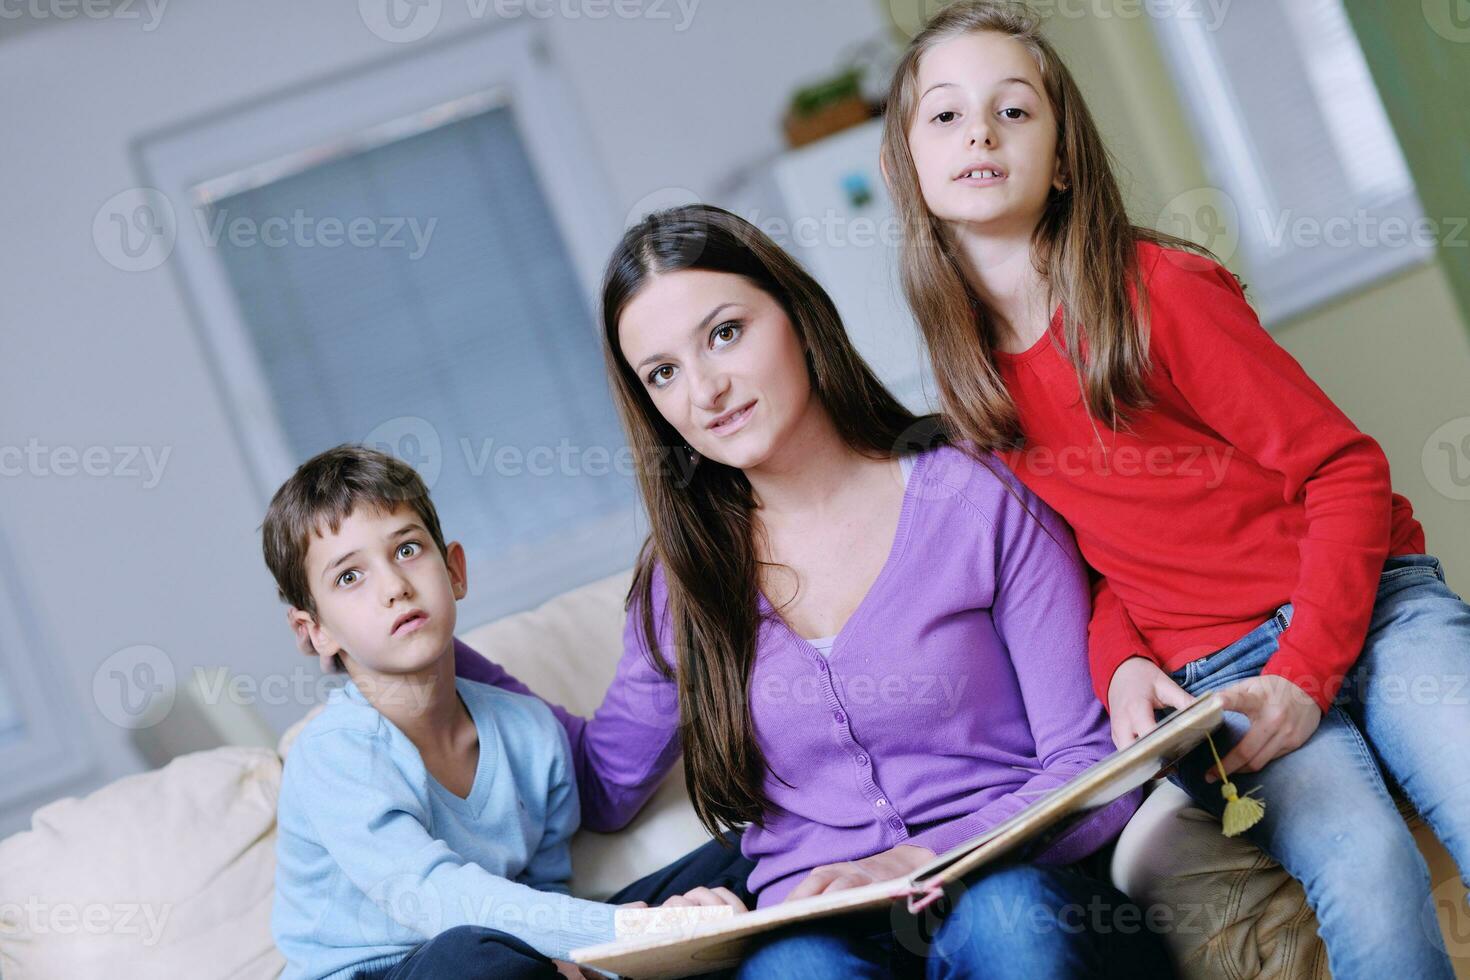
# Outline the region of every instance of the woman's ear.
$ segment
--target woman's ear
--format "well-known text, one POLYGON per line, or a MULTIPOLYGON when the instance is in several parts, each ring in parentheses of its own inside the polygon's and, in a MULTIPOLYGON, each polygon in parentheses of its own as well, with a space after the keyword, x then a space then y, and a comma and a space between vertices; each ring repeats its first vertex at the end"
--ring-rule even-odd
POLYGON ((892 190, 892 186, 885 155, 880 150, 879 157, 879 163, 880 173, 886 187, 891 194, 892 190))

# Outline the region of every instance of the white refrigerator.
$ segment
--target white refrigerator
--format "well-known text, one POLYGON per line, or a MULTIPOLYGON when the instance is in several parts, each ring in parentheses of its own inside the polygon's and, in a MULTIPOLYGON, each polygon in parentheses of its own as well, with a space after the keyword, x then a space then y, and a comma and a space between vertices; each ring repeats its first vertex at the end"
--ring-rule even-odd
POLYGON ((857 349, 891 391, 913 411, 937 411, 936 391, 918 330, 902 294, 897 270, 901 233, 879 169, 881 120, 874 120, 781 155, 751 172, 724 204, 759 227, 794 255, 831 296, 857 349))

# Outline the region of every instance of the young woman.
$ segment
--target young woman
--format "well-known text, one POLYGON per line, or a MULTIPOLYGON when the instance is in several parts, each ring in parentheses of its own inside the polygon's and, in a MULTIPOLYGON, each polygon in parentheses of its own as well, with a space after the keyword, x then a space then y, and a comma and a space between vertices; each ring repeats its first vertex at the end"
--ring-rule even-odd
MULTIPOLYGON (((637 565, 617 677, 592 720, 561 714, 574 750, 585 826, 618 829, 635 815, 682 752, 693 806, 714 835, 742 826, 750 889, 762 906, 903 875, 1011 815, 1110 752, 1106 721, 1089 688, 1084 652, 1089 606, 1085 574, 1066 527, 993 458, 943 444, 931 419, 917 419, 892 398, 853 349, 830 299, 794 261, 751 225, 716 207, 688 207, 655 214, 627 233, 609 263, 602 302, 610 382, 639 465, 638 480, 653 531, 637 565)), ((1060 976, 1169 971, 1158 936, 1111 926, 1128 899, 1070 866, 1113 839, 1137 804, 1129 795, 1059 836, 1030 864, 1010 867, 969 882, 929 944, 893 930, 904 918, 838 920, 771 937, 741 967, 744 976, 869 976, 926 968, 934 976, 958 975, 984 961, 989 975, 1060 976)), ((460 670, 493 683, 512 684, 499 669, 464 648, 460 670)))
MULTIPOLYGON (((956 433, 1005 457, 1020 478, 1072 525, 1082 555, 1097 570, 1089 656, 1095 693, 1109 706, 1114 740, 1122 747, 1153 725, 1156 711, 1218 688, 1230 709, 1225 766, 1267 802, 1265 817, 1247 835, 1304 883, 1336 977, 1452 976, 1439 931, 1421 919, 1431 904, 1427 869, 1391 797, 1390 784, 1405 792, 1466 872, 1470 858, 1470 711, 1460 693, 1470 651, 1470 608, 1449 589, 1406 499, 1392 493, 1385 456, 1263 331, 1235 278, 1190 244, 1130 224, 1102 143, 1076 85, 1030 13, 1018 4, 964 0, 946 7, 914 40, 894 75, 881 159, 905 232, 903 283, 928 343, 945 413, 956 433)), ((1223 803, 1202 749, 1174 777, 1203 805, 1219 813, 1223 803)))

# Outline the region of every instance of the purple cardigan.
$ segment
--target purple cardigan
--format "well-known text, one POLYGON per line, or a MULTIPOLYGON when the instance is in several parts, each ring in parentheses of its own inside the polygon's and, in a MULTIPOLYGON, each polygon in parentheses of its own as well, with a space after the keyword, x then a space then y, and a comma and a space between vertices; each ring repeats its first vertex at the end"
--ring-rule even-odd
MULTIPOLYGON (((771 805, 762 825, 746 829, 741 848, 757 864, 748 881, 760 907, 776 904, 817 865, 862 858, 908 842, 943 853, 1001 822, 1112 751, 1107 721, 1091 690, 1086 653, 1089 595, 1085 574, 1068 527, 994 457, 992 470, 953 447, 920 454, 909 478, 893 547, 875 582, 824 657, 789 628, 764 598, 750 693, 752 722, 770 770, 764 785, 771 805)), ((650 665, 636 606, 624 623, 624 652, 604 701, 589 721, 552 706, 567 732, 574 756, 585 828, 616 831, 636 815, 681 753, 676 688, 650 665)), ((1090 854, 1116 836, 1141 801, 1136 791, 1099 810, 1047 845, 1036 861, 1064 865, 1090 854)), ((476 652, 457 642, 455 667, 459 675, 524 692, 527 688, 476 652)), ((669 650, 664 579, 656 570, 653 587, 660 649, 669 650)))

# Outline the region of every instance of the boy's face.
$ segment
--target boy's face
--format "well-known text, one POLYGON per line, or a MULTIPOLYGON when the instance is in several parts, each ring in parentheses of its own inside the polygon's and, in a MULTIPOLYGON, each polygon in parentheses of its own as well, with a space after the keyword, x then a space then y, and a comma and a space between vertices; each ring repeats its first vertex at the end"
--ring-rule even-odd
POLYGON ((335 533, 323 525, 311 539, 306 558, 309 586, 317 607, 317 618, 308 625, 317 650, 339 649, 351 673, 400 674, 422 671, 451 650, 456 620, 455 602, 466 594, 465 554, 457 541, 447 544, 448 555, 441 556, 420 517, 406 504, 398 504, 392 511, 361 506, 344 519, 335 533))

